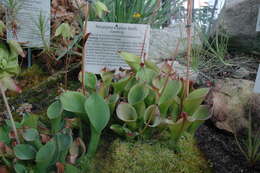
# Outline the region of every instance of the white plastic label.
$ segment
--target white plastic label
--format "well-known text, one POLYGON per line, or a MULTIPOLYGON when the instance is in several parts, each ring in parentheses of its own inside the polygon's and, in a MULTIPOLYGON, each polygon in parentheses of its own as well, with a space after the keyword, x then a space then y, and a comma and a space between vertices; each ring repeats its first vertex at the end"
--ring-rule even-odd
POLYGON ((148 51, 150 35, 150 25, 136 24, 115 23, 101 22, 88 22, 87 26, 87 30, 90 34, 86 44, 87 44, 87 48, 85 60, 85 71, 86 71, 98 74, 103 68, 107 68, 112 70, 115 69, 119 69, 120 67, 125 68, 129 68, 122 58, 118 55, 118 51, 124 51, 135 54, 139 56, 147 55, 148 51))
MULTIPOLYGON (((24 45, 28 47, 42 47, 46 44, 49 44, 50 40, 50 27, 51 7, 50 0, 24 0, 20 1, 17 1, 17 8, 16 15, 8 14, 9 10, 7 8, 7 40, 15 40, 22 43, 26 43, 24 45), (39 25, 42 21, 42 26, 39 25), (39 30, 41 26, 41 31, 39 30), (13 22, 15 19, 15 23, 13 22)), ((7 3, 7 0, 0 0, 6 7, 7 3)))
POLYGON ((256 93, 260 93, 260 64, 259 67, 256 80, 255 83, 254 92, 256 93))

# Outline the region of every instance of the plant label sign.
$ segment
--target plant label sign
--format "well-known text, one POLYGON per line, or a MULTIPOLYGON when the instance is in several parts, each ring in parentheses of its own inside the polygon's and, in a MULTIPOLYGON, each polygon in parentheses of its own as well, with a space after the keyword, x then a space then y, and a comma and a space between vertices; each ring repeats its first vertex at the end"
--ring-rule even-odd
POLYGON ((256 80, 255 83, 254 92, 260 94, 260 64, 259 67, 256 80))
POLYGON ((140 56, 146 56, 148 52, 149 43, 150 35, 150 25, 136 24, 113 23, 103 22, 88 22, 87 30, 90 34, 88 39, 86 43, 86 48, 85 67, 85 71, 94 73, 99 74, 103 68, 107 68, 112 70, 116 70, 120 68, 130 68, 118 54, 119 51, 125 51, 140 56))
POLYGON ((259 32, 260 32, 260 7, 259 5, 258 17, 257 18, 256 31, 259 32))
POLYGON ((50 26, 51 8, 51 4, 50 0, 29 0, 15 1, 15 4, 12 10, 9 4, 8 0, 1 0, 7 10, 7 40, 15 40, 19 42, 24 43, 25 46, 30 47, 42 47, 46 44, 49 44, 50 40, 50 26))

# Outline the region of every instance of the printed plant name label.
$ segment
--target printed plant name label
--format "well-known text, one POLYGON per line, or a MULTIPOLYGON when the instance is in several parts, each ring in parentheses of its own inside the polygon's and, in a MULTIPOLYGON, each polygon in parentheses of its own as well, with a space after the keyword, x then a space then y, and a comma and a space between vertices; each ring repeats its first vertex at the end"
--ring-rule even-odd
POLYGON ((255 83, 254 91, 255 93, 259 93, 260 95, 260 64, 259 67, 256 80, 255 83))
POLYGON ((118 54, 118 51, 125 51, 140 56, 145 56, 148 52, 149 43, 150 35, 150 25, 136 24, 113 23, 103 22, 88 22, 87 29, 90 35, 86 43, 87 48, 85 60, 85 71, 94 73, 99 74, 103 68, 107 68, 111 70, 122 68, 130 68, 118 54))
MULTIPOLYGON (((7 40, 15 40, 19 42, 24 43, 25 46, 30 47, 42 47, 46 44, 49 44, 50 40, 50 27, 51 7, 50 0, 24 0, 20 1, 17 1, 16 10, 12 15, 12 9, 7 9, 7 40)), ((8 7, 7 0, 1 0, 4 6, 8 7)))
POLYGON ((257 18, 256 31, 259 32, 260 32, 260 7, 259 5, 258 17, 257 18))

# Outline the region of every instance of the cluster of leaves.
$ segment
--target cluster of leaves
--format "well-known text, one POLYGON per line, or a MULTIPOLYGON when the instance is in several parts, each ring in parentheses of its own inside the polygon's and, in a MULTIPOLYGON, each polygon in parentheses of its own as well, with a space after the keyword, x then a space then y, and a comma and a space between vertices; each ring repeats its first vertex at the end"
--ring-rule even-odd
POLYGON ((78 141, 73 141, 71 128, 65 128, 59 132, 55 133, 51 133, 45 126, 42 122, 39 121, 39 116, 31 114, 25 114, 21 122, 15 122, 17 128, 21 144, 16 144, 12 139, 12 133, 11 124, 9 120, 5 120, 5 122, 0 122, 4 124, 0 127, 1 134, 0 138, 1 144, 0 151, 1 159, 4 163, 10 169, 18 173, 24 173, 33 171, 38 173, 43 173, 48 172, 53 169, 57 167, 57 170, 66 170, 65 172, 73 171, 77 172, 77 169, 70 164, 61 164, 66 162, 67 157, 74 158, 72 150, 78 145, 78 141), (13 148, 9 147, 12 146, 13 148))
MULTIPOLYGON (((184 80, 179 80, 171 65, 166 62, 160 70, 154 63, 147 61, 142 62, 141 58, 132 54, 124 52, 120 52, 121 55, 132 69, 129 71, 125 71, 123 77, 118 78, 117 75, 110 71, 105 71, 100 75, 103 81, 99 88, 99 93, 106 99, 110 106, 111 112, 116 112, 116 115, 121 122, 120 124, 113 124, 110 128, 120 135, 132 138, 138 136, 149 137, 156 133, 160 133, 167 130, 171 135, 174 142, 177 142, 181 135, 186 131, 193 133, 195 132, 199 125, 209 118, 208 107, 201 104, 209 92, 209 88, 202 88, 194 90, 191 86, 190 93, 186 93, 187 82, 184 80), (113 82, 111 81, 117 79, 113 82)), ((95 87, 90 84, 94 84, 95 79, 92 74, 87 75, 86 83, 90 89, 95 87)))
MULTIPOLYGON (((104 4, 106 4, 111 13, 107 13, 109 14, 101 19, 104 21, 110 22, 129 23, 141 23, 145 24, 149 23, 154 25, 155 26, 161 26, 166 23, 170 19, 172 15, 178 11, 178 7, 180 7, 184 1, 182 0, 173 1, 169 0, 162 1, 160 0, 148 0, 150 1, 144 0, 103 0, 104 4)), ((97 19, 93 13, 90 17, 90 20, 97 20, 97 19)))

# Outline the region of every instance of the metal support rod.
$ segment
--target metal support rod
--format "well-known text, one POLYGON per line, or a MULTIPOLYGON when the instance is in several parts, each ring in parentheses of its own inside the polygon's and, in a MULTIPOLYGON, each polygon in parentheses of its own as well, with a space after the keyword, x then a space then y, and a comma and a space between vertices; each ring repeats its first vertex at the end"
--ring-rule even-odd
POLYGON ((27 58, 28 60, 28 68, 32 66, 32 52, 31 48, 28 48, 27 58))

